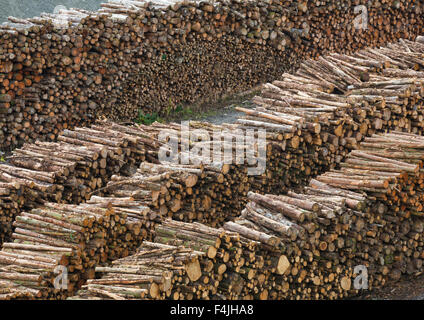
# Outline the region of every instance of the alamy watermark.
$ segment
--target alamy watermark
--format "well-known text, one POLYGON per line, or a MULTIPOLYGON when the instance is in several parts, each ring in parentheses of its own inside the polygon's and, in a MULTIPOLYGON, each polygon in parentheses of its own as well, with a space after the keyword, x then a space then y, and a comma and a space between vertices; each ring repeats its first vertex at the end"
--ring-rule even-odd
MULTIPOLYGON (((356 30, 367 30, 368 28, 368 10, 366 6, 364 5, 358 5, 354 7, 354 14, 358 15, 353 19, 353 25, 356 30)), ((293 28, 292 30, 295 34, 304 35, 308 35, 310 30, 310 26, 307 22, 303 22, 302 27, 303 28, 297 29, 293 28)))
POLYGON ((186 165, 190 164, 194 165, 205 164, 248 164, 248 175, 260 175, 265 172, 266 164, 266 130, 262 129, 235 129, 213 130, 212 137, 208 131, 204 129, 197 129, 191 130, 188 121, 182 121, 179 132, 166 130, 162 130, 158 136, 158 140, 164 143, 159 150, 158 159, 162 164, 179 164, 186 165))
POLYGON ((356 30, 364 30, 368 29, 368 11, 366 6, 364 5, 358 5, 354 7, 354 13, 357 14, 359 13, 359 15, 355 17, 353 23, 356 30))
POLYGON ((367 290, 368 288, 368 270, 366 266, 364 265, 356 265, 354 269, 354 273, 359 275, 355 277, 353 285, 355 290, 367 290))
POLYGON ((54 288, 58 290, 67 290, 68 288, 68 271, 66 267, 62 265, 58 265, 54 270, 54 274, 58 274, 54 281, 54 288))

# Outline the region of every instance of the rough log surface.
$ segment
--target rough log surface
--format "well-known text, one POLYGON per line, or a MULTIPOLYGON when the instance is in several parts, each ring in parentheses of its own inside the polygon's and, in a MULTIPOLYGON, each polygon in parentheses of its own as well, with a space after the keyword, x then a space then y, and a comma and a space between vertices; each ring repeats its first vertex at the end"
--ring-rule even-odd
MULTIPOLYGON (((265 183, 255 183, 259 177, 247 177, 244 165, 185 165, 159 164, 157 158, 159 147, 164 143, 156 139, 160 130, 177 131, 177 124, 126 127, 109 122, 62 132, 57 143, 39 142, 16 150, 5 164, 1 164, 1 204, 13 211, 2 211, 9 240, 0 253, 1 298, 64 298, 72 294, 88 279, 93 279, 96 266, 99 273, 109 272, 107 262, 130 255, 146 239, 160 245, 172 246, 176 255, 181 246, 188 248, 214 273, 188 288, 177 285, 171 291, 162 289, 164 282, 154 280, 151 298, 249 298, 264 299, 339 298, 357 294, 352 288, 353 267, 361 263, 369 268, 371 287, 383 286, 388 280, 422 271, 423 247, 423 180, 424 142, 422 135, 424 85, 421 80, 423 45, 420 37, 416 42, 403 40, 379 49, 366 49, 352 55, 335 54, 304 62, 296 74, 284 74, 283 79, 265 85, 255 110, 243 110, 247 116, 234 125, 215 126, 193 121, 189 126, 212 131, 217 128, 271 127, 267 149, 271 175, 260 177, 265 183), (70 267, 70 290, 64 292, 53 289, 54 269, 59 265, 70 267), (273 195, 267 194, 276 161, 291 160, 275 177, 289 176, 291 182, 283 181, 279 187, 270 187, 273 195), (310 183, 307 188, 295 192, 287 190, 310 183), (199 221, 210 226, 180 222, 174 220, 199 221), (239 251, 225 251, 235 243, 241 246, 239 251), (204 260, 199 252, 207 255, 212 262, 204 260), (63 204, 59 202, 79 203, 88 200, 86 204, 63 204), (255 265, 253 272, 244 267, 255 265), (384 134, 374 134, 380 131, 391 131, 384 134)), ((135 291, 127 288, 92 288, 90 292, 115 299, 135 291)), ((147 297, 145 288, 139 288, 140 298, 147 297)))
POLYGON ((47 14, 29 19, 9 18, 10 22, 0 27, 0 150, 8 150, 37 139, 55 140, 61 130, 89 124, 104 116, 113 120, 134 119, 140 110, 146 113, 156 112, 165 113, 182 104, 208 100, 231 93, 243 91, 262 83, 280 78, 282 70, 292 70, 305 58, 314 58, 328 52, 350 53, 367 46, 375 47, 402 38, 411 40, 423 32, 423 3, 419 1, 371 1, 288 1, 276 0, 192 2, 188 1, 147 2, 146 1, 106 2, 99 11, 93 12, 77 9, 63 10, 57 14, 47 14), (361 14, 354 9, 360 5, 366 6, 369 20, 366 29, 356 29, 354 23, 361 14))

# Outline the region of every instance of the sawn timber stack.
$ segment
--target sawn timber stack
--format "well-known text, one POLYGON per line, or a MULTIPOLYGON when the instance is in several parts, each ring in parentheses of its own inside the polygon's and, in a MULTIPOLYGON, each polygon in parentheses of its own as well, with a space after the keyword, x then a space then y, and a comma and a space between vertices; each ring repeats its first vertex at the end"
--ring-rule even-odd
POLYGON ((112 1, 102 4, 102 8, 94 13, 79 9, 63 9, 54 14, 44 13, 39 17, 25 19, 10 17, 9 22, 0 26, 0 150, 10 150, 37 139, 55 140, 61 130, 90 124, 104 116, 116 120, 134 120, 140 111, 145 114, 157 112, 164 114, 180 105, 217 99, 224 95, 245 91, 265 82, 279 79, 282 70, 295 69, 301 61, 331 52, 351 53, 365 47, 383 45, 401 38, 412 40, 423 32, 423 2, 410 0, 394 1, 304 1, 262 0, 240 1, 132 1, 112 1), (356 20, 368 16, 366 25, 356 20))

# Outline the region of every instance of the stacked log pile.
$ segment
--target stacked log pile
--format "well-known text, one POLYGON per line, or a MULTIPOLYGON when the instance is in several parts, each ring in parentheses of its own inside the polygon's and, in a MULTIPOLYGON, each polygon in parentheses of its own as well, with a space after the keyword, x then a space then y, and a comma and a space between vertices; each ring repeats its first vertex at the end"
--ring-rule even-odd
MULTIPOLYGON (((160 180, 173 176, 158 165, 153 175, 141 177, 132 184, 116 176, 110 185, 123 182, 123 197, 111 198, 93 197, 90 203, 77 206, 53 204, 21 214, 15 221, 14 243, 5 243, 1 254, 3 282, 12 281, 16 284, 9 290, 6 297, 23 297, 33 290, 39 290, 38 296, 64 298, 64 293, 55 293, 51 286, 52 268, 60 264, 68 265, 75 281, 80 285, 84 279, 94 277, 94 267, 106 276, 89 282, 77 298, 170 298, 174 299, 209 298, 248 299, 331 299, 347 297, 358 293, 358 289, 353 287, 356 266, 361 265, 368 267, 368 288, 381 286, 392 280, 398 280, 403 273, 411 274, 422 271, 424 255, 423 222, 424 211, 422 204, 424 197, 423 181, 424 138, 410 133, 394 132, 365 138, 359 150, 352 151, 338 170, 332 170, 317 177, 301 193, 290 192, 286 195, 263 195, 252 192, 248 194, 249 202, 239 218, 225 223, 223 229, 216 229, 197 223, 187 223, 164 219, 158 226, 153 220, 148 226, 154 235, 149 237, 155 244, 148 243, 136 256, 116 262, 116 266, 100 266, 100 263, 126 255, 132 251, 120 249, 110 256, 107 250, 126 243, 128 247, 133 244, 130 238, 120 241, 115 240, 131 234, 128 226, 134 223, 134 210, 147 220, 156 219, 159 215, 149 216, 147 206, 155 190, 158 198, 169 184, 160 180), (159 265, 149 273, 145 266, 156 254, 172 262, 172 257, 181 257, 163 268, 162 276, 158 275, 159 265), (197 264, 196 259, 202 269, 195 281, 187 273, 186 264, 197 264), (46 273, 35 266, 41 263, 50 271, 46 273), (141 186, 139 193, 143 198, 134 199, 137 193, 136 184, 141 186), (54 251, 47 254, 34 254, 33 251, 54 251), (62 248, 74 258, 64 258, 62 248), (102 219, 107 212, 111 219, 102 219), (22 290, 22 296, 17 295, 16 290, 22 290), (179 265, 177 273, 170 272, 179 265), (87 216, 97 218, 89 222, 87 216)), ((71 288, 78 287, 71 282, 71 288)))
POLYGON ((424 104, 424 83, 421 79, 424 68, 424 43, 419 40, 414 42, 405 40, 377 49, 363 49, 352 55, 332 54, 302 63, 295 74, 285 73, 282 79, 264 85, 261 95, 253 98, 257 108, 252 110, 236 108, 246 114, 245 119, 241 119, 237 122, 245 127, 266 129, 281 133, 294 132, 294 138, 286 140, 269 139, 267 166, 267 170, 263 175, 251 178, 252 189, 268 193, 279 193, 283 190, 307 182, 310 177, 332 168, 343 160, 350 150, 356 149, 359 142, 377 132, 386 132, 390 130, 398 130, 419 134, 423 134, 424 104))
POLYGON ((198 292, 202 292, 202 286, 197 283, 202 274, 199 260, 204 254, 188 248, 165 245, 157 243, 153 243, 145 241, 135 254, 125 258, 113 261, 111 266, 103 267, 96 267, 96 272, 100 273, 102 278, 89 280, 75 296, 68 298, 68 300, 95 300, 99 299, 120 300, 153 299, 161 299, 172 297, 176 299, 185 294, 188 296, 198 292), (179 290, 183 289, 184 292, 180 294, 179 290))
POLYGON ((206 256, 202 261, 202 276, 199 280, 203 282, 209 290, 211 298, 241 299, 249 297, 253 298, 253 291, 256 298, 266 299, 268 293, 260 290, 262 283, 259 283, 258 279, 263 279, 270 273, 278 267, 278 263, 281 259, 279 253, 265 257, 259 254, 260 246, 258 242, 249 240, 235 232, 226 231, 222 229, 216 229, 197 223, 183 223, 170 220, 166 220, 156 228, 155 233, 154 241, 160 243, 175 245, 181 245, 205 252, 206 256), (269 261, 269 265, 264 263, 269 261))
POLYGON ((7 242, 3 244, 3 249, 0 253, 0 279, 13 282, 18 288, 8 293, 8 298, 51 298, 60 299, 71 295, 88 279, 93 279, 95 267, 132 254, 143 241, 152 237, 152 231, 160 220, 158 214, 150 210, 148 206, 142 201, 138 201, 131 198, 110 198, 93 196, 88 203, 77 205, 50 203, 29 212, 23 212, 17 216, 13 225, 15 229, 12 235, 13 242, 7 242), (56 269, 59 265, 67 268, 68 283, 65 289, 55 287, 56 269), (26 293, 34 293, 33 289, 38 291, 32 296, 26 293))
MULTIPOLYGON (((315 193, 290 193, 284 196, 264 195, 249 193, 249 202, 239 219, 234 222, 227 222, 223 227, 228 230, 240 232, 245 237, 266 243, 270 237, 277 237, 280 242, 280 249, 286 256, 283 273, 272 273, 266 280, 266 290, 268 290, 268 299, 328 299, 343 298, 358 293, 350 287, 353 280, 353 267, 359 264, 354 259, 355 255, 350 253, 351 247, 350 236, 347 229, 357 216, 359 220, 365 214, 359 210, 351 208, 346 204, 348 197, 320 194, 319 190, 315 193), (260 236, 256 234, 265 234, 260 236)), ((353 201, 360 203, 365 203, 365 197, 357 193, 352 193, 353 201)), ((266 249, 262 254, 266 257, 266 249)))
MULTIPOLYGON (((87 205, 103 208, 111 208, 119 218, 117 226, 112 226, 115 232, 109 232, 105 251, 107 255, 105 258, 109 262, 127 256, 135 251, 145 239, 151 239, 151 231, 161 219, 158 213, 151 210, 145 201, 135 199, 131 197, 124 198, 92 196, 87 205)), ((111 224, 115 225, 115 221, 111 224)))
POLYGON ((134 1, 111 1, 102 5, 102 9, 96 12, 75 9, 63 10, 56 14, 43 14, 39 17, 24 19, 9 17, 9 23, 0 26, 0 129, 1 150, 11 149, 38 138, 55 139, 61 130, 86 125, 105 115, 113 119, 134 119, 140 106, 144 113, 158 111, 164 113, 180 104, 213 98, 229 93, 243 91, 261 83, 279 78, 282 70, 294 68, 299 61, 328 52, 350 53, 366 46, 376 46, 402 38, 412 39, 423 32, 422 2, 402 0, 391 3, 384 1, 299 1, 295 2, 274 0, 194 2, 184 1, 154 2, 134 1), (367 13, 367 25, 358 20, 367 13))
MULTIPOLYGON (((94 125, 90 128, 77 128, 73 131, 65 130, 58 138, 59 142, 37 142, 33 144, 25 144, 22 148, 14 150, 11 156, 7 158, 5 163, 0 163, 0 195, 1 217, 0 242, 7 240, 12 231, 12 222, 21 209, 29 209, 34 208, 47 201, 78 204, 90 198, 93 191, 106 185, 112 175, 117 173, 126 171, 126 167, 137 166, 145 159, 145 143, 149 139, 138 130, 137 135, 128 133, 132 129, 114 124, 107 127, 103 125, 94 125)), ((147 146, 147 150, 151 147, 147 146)))
POLYGON ((109 195, 130 196, 145 192, 161 188, 165 186, 166 190, 162 190, 159 197, 155 196, 151 203, 152 209, 158 210, 162 216, 167 216, 179 220, 188 222, 195 221, 207 224, 214 227, 219 225, 227 219, 237 216, 243 207, 243 201, 250 187, 248 182, 247 171, 244 161, 238 164, 231 160, 225 161, 224 149, 229 149, 229 154, 235 159, 236 148, 233 141, 228 142, 224 139, 225 133, 222 126, 215 126, 207 123, 193 122, 189 124, 190 130, 202 129, 215 139, 212 141, 205 141, 203 145, 211 151, 210 157, 206 158, 192 152, 195 139, 188 133, 186 138, 179 125, 173 123, 165 125, 155 123, 150 126, 138 125, 139 129, 149 133, 161 147, 167 147, 163 144, 170 141, 161 141, 159 134, 167 133, 178 140, 180 152, 187 144, 187 150, 180 153, 176 160, 181 160, 186 154, 189 158, 188 164, 168 163, 164 161, 159 162, 158 155, 160 150, 147 150, 146 159, 154 163, 143 162, 135 175, 128 177, 114 176, 108 186, 107 191, 109 195), (163 180, 162 186, 145 184, 151 179, 156 181, 163 180), (215 129, 220 131, 219 139, 212 135, 215 129), (157 178, 153 176, 157 174, 162 175, 157 178), (219 152, 219 156, 215 156, 219 152))
POLYGON ((22 213, 16 217, 14 224, 16 228, 12 236, 13 242, 4 243, 0 256, 0 281, 12 281, 15 287, 22 286, 7 297, 28 298, 53 298, 60 299, 72 294, 85 280, 94 276, 94 268, 101 260, 104 253, 108 231, 112 233, 111 222, 115 220, 115 215, 112 210, 91 206, 79 207, 75 205, 62 205, 48 202, 45 207, 22 213), (56 280, 59 275, 64 275, 63 282, 56 280), (66 267, 66 276, 60 267, 66 267))
MULTIPOLYGON (((251 241, 237 233, 208 227, 198 223, 184 223, 166 219, 161 225, 157 226, 155 232, 154 243, 144 242, 135 255, 116 261, 109 267, 99 267, 95 270, 102 276, 98 279, 89 280, 87 285, 83 287, 73 299, 153 299, 216 299, 267 298, 267 291, 260 288, 269 274, 285 267, 285 257, 276 251, 274 255, 263 256, 259 255, 260 244, 256 241, 251 241)), ((276 237, 269 237, 268 244, 269 248, 276 245, 277 241, 276 237)))
POLYGON ((420 136, 399 132, 383 135, 375 135, 362 142, 360 150, 352 151, 339 170, 333 170, 316 178, 300 193, 290 192, 286 195, 264 195, 249 193, 249 202, 239 219, 224 225, 225 229, 238 232, 249 239, 266 242, 266 238, 255 235, 255 231, 280 238, 290 265, 283 275, 271 275, 269 299, 331 299, 347 297, 359 292, 352 286, 355 278, 355 266, 366 265, 368 273, 368 288, 379 287, 390 281, 396 281, 404 274, 414 274, 423 270, 424 244, 422 233, 424 224, 422 201, 424 194, 422 185, 423 145, 424 139, 420 136))

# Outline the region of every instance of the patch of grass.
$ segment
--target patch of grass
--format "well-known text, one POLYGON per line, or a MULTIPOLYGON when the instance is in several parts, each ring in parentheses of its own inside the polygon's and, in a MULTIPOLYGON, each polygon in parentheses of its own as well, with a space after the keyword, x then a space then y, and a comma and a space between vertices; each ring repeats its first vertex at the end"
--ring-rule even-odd
POLYGON ((139 124, 149 125, 155 122, 163 122, 163 119, 159 116, 160 115, 156 112, 150 114, 146 114, 140 110, 137 119, 134 121, 139 124))
POLYGON ((166 114, 167 119, 171 114, 173 112, 174 106, 172 102, 171 98, 169 98, 169 102, 165 112, 166 114))
POLYGON ((193 107, 187 106, 185 107, 180 104, 181 105, 177 105, 173 115, 176 117, 180 117, 184 119, 187 118, 192 118, 194 111, 192 108, 193 107))
POLYGON ((166 118, 167 121, 191 120, 200 120, 204 118, 211 117, 219 114, 224 109, 208 109, 210 110, 200 108, 198 105, 192 105, 184 106, 180 103, 166 118))

